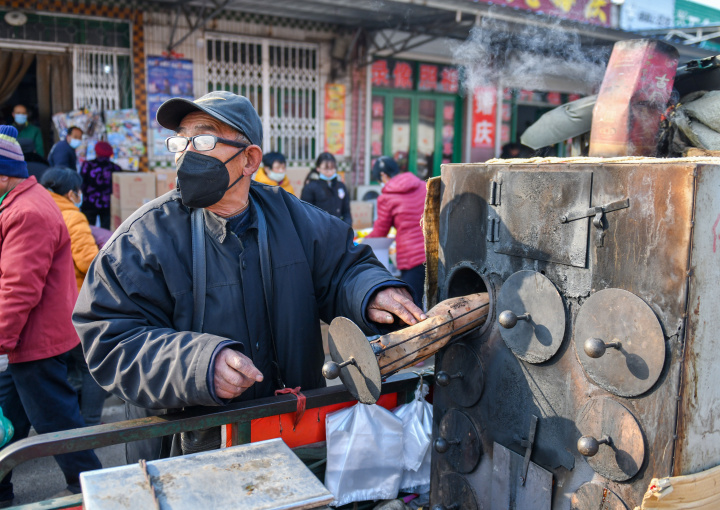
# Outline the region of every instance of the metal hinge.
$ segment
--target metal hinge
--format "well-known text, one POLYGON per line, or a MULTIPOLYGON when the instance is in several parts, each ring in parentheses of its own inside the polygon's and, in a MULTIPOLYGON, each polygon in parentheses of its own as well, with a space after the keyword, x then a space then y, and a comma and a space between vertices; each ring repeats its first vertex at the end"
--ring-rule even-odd
POLYGON ((488 218, 487 242, 498 242, 499 238, 499 225, 500 223, 499 218, 488 218))
POLYGON ((490 184, 489 201, 490 205, 499 206, 501 202, 501 183, 493 181, 491 181, 490 184))

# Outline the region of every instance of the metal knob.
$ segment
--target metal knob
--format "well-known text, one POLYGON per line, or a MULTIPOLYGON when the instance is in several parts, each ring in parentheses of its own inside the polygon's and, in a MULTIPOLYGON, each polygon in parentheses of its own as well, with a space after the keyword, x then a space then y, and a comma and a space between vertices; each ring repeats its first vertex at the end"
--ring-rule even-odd
POLYGON ((460 444, 461 441, 457 439, 453 440, 448 440, 444 438, 440 437, 435 440, 434 445, 435 450, 439 453, 445 453, 449 450, 451 446, 460 444))
POLYGON ((454 379, 460 378, 461 379, 464 377, 462 372, 458 372, 455 374, 451 375, 444 371, 439 371, 436 375, 435 379, 438 385, 443 387, 447 387, 451 382, 454 379))
POLYGON ((583 347, 586 354, 588 356, 596 359, 602 357, 605 353, 607 348, 611 348, 620 349, 621 343, 617 341, 606 343, 601 339, 597 338, 588 338, 584 343, 583 347))
POLYGON ((344 362, 339 364, 333 361, 329 361, 324 364, 322 368, 322 373, 325 378, 330 380, 335 379, 340 376, 340 369, 351 364, 357 366, 356 360, 351 357, 350 359, 344 362))
POLYGON ((501 312, 498 318, 498 321, 503 328, 509 329, 514 328, 518 321, 530 321, 531 317, 529 313, 525 313, 519 316, 509 310, 501 312))
POLYGON ((431 510, 460 510, 460 507, 458 503, 454 503, 448 506, 447 506, 439 504, 434 505, 431 510))
POLYGON ((603 444, 611 445, 613 440, 609 437, 606 437, 598 441, 598 440, 591 436, 583 436, 578 440, 577 445, 578 451, 584 456, 591 457, 597 454, 599 450, 599 446, 603 444))

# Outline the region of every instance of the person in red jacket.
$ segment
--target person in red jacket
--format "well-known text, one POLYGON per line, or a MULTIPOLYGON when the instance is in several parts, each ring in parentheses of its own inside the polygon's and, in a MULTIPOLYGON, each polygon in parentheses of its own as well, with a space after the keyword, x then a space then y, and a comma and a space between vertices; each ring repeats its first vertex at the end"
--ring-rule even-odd
POLYGON ((426 194, 426 183, 410 172, 401 173, 397 164, 391 157, 383 156, 376 160, 372 169, 373 180, 383 183, 383 190, 377 201, 377 217, 372 232, 366 237, 385 237, 393 225, 396 229, 396 266, 401 272, 401 277, 413 290, 415 304, 422 309, 422 297, 424 293, 425 269, 425 256, 424 237, 421 225, 421 219, 423 214, 426 194))
MULTIPOLYGON (((41 434, 83 427, 77 396, 67 379, 66 353, 79 344, 79 338, 71 321, 71 315, 78 293, 72 257, 69 233, 59 209, 45 189, 38 184, 34 176, 29 177, 21 149, 17 141, 17 131, 13 126, 0 125, 0 353, 8 356, 8 370, 0 374, 0 407, 16 428, 13 442, 27 437, 31 425, 41 434)), ((79 476, 81 472, 102 468, 94 452, 90 450, 59 455, 55 457, 65 476, 68 494, 80 492, 79 476)), ((9 506, 14 496, 10 473, 0 483, 0 507, 9 506)))

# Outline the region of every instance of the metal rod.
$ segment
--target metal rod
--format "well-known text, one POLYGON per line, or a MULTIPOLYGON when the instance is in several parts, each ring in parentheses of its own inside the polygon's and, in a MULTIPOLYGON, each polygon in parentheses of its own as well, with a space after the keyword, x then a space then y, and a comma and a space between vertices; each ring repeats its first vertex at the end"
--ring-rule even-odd
MULTIPOLYGON (((417 353, 431 345, 449 336, 452 336, 456 333, 453 331, 439 337, 433 341, 412 352, 389 363, 385 365, 380 367, 380 371, 381 370, 388 367, 393 365, 402 360, 412 355, 417 353)), ((413 362, 411 362, 399 367, 394 369, 383 377, 389 377, 395 374, 400 370, 407 367, 412 366, 413 362)), ((486 314, 472 321, 467 324, 468 326, 487 318, 489 314, 486 314)))
MULTIPOLYGON (((489 302, 476 308, 472 309, 449 320, 426 330, 422 332, 390 346, 384 348, 380 350, 375 353, 377 355, 381 354, 390 349, 403 344, 420 337, 424 335, 429 332, 444 326, 458 319, 474 312, 484 307, 489 307, 489 302)), ((483 317, 487 317, 487 313, 486 315, 483 317)))

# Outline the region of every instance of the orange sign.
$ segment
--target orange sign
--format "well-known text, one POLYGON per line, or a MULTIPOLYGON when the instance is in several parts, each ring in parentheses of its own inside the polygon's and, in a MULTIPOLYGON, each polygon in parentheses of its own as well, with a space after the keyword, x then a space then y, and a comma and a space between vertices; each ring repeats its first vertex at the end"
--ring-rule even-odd
POLYGON ((328 83, 325 87, 325 119, 334 119, 345 120, 345 108, 346 88, 344 84, 328 83))

